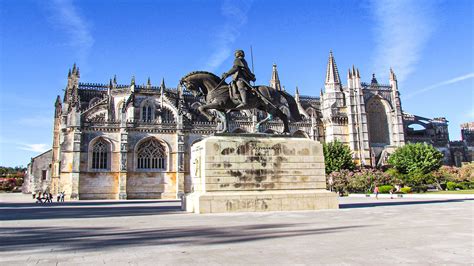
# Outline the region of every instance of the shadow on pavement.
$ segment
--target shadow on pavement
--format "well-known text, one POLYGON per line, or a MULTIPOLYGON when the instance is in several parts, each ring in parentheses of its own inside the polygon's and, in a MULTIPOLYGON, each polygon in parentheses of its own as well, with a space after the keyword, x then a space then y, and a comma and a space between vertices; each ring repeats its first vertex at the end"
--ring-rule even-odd
POLYGON ((405 201, 397 201, 389 202, 385 201, 381 202, 369 202, 345 203, 341 203, 339 204, 339 208, 343 209, 350 208, 360 208, 373 207, 390 206, 409 205, 430 204, 437 203, 437 204, 441 203, 458 202, 471 201, 474 199, 446 199, 444 200, 427 200, 405 201))
POLYGON ((14 208, 6 210, 0 210, 0 221, 17 220, 34 220, 39 219, 43 220, 48 219, 61 219, 68 218, 72 219, 89 218, 114 217, 139 216, 152 215, 171 213, 186 213, 181 211, 180 203, 176 203, 176 204, 144 206, 107 206, 109 207, 100 206, 96 207, 92 206, 88 207, 74 207, 68 206, 51 208, 47 206, 35 208, 14 208))
POLYGON ((0 234, 2 238, 0 245, 2 251, 7 251, 43 249, 62 251, 81 250, 97 250, 127 246, 173 245, 177 244, 192 245, 215 245, 283 238, 333 233, 367 226, 348 226, 317 228, 308 228, 312 224, 303 224, 265 224, 240 226, 204 227, 182 227, 159 229, 128 229, 108 227, 103 228, 95 227, 6 227, 0 228, 0 234))
POLYGON ((88 206, 111 205, 117 205, 138 204, 144 204, 167 203, 171 203, 180 202, 180 200, 118 200, 88 201, 86 200, 76 201, 56 202, 54 199, 53 203, 35 203, 32 199, 32 202, 0 202, 0 208, 5 208, 28 207, 35 207, 42 206, 46 207, 51 206, 88 206))

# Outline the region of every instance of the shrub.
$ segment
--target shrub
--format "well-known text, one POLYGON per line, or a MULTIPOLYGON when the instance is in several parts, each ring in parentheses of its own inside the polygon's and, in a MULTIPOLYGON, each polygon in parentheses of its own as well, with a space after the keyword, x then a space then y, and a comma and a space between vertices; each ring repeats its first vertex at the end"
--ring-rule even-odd
POLYGON ((462 166, 459 170, 459 179, 463 181, 474 181, 474 163, 463 164, 462 166))
POLYGON ((459 185, 455 182, 450 182, 452 181, 446 183, 447 189, 453 191, 451 190, 456 190, 454 189, 459 188, 459 185))
POLYGON ((398 148, 388 159, 389 164, 393 166, 397 171, 403 174, 412 174, 416 172, 423 174, 427 174, 433 171, 438 170, 441 166, 443 157, 442 153, 437 150, 432 146, 427 144, 415 143, 417 144, 408 144, 398 148))
POLYGON ((379 189, 379 193, 385 194, 390 192, 390 191, 394 189, 394 187, 390 185, 382 185, 384 186, 380 186, 379 189))
POLYGON ((332 191, 338 192, 341 195, 349 194, 348 193, 349 176, 353 175, 353 173, 347 170, 342 170, 338 172, 333 172, 327 176, 327 187, 332 191))
POLYGON ((323 151, 325 159, 325 166, 326 174, 328 174, 346 169, 351 170, 355 168, 355 165, 352 158, 352 153, 349 147, 338 141, 323 144, 323 151))
POLYGON ((411 193, 411 187, 407 187, 409 186, 405 187, 404 187, 400 189, 401 192, 405 194, 411 193))
POLYGON ((413 185, 415 186, 411 186, 411 190, 415 192, 422 193, 426 192, 428 189, 429 188, 425 185, 413 185))

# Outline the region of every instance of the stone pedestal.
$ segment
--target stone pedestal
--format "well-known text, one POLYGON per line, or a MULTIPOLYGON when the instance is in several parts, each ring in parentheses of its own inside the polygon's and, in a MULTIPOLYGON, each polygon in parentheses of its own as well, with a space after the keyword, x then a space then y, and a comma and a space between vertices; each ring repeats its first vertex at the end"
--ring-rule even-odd
POLYGON ((191 163, 192 193, 186 195, 183 201, 183 207, 187 212, 204 213, 275 211, 312 210, 338 208, 338 199, 336 194, 326 190, 323 153, 322 146, 319 142, 308 139, 262 135, 237 135, 210 136, 191 146, 191 163))

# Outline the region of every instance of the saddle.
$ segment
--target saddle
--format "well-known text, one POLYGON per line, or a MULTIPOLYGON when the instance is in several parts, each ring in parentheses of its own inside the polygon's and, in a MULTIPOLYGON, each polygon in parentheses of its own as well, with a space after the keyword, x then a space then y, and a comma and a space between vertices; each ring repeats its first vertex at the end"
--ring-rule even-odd
MULTIPOLYGON (((231 99, 236 101, 240 101, 240 93, 236 86, 234 88, 233 83, 232 81, 228 86, 229 94, 231 99)), ((256 92, 255 93, 256 87, 254 86, 252 86, 246 82, 245 82, 249 89, 250 88, 252 89, 247 92, 252 96, 260 97, 259 96, 256 92)))

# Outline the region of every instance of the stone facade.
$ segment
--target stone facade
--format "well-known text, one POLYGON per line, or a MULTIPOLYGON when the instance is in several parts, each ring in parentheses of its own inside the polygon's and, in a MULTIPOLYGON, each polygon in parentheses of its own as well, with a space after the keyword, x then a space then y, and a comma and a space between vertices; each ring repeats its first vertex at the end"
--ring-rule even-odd
POLYGON ((27 170, 22 187, 22 193, 30 193, 50 191, 52 168, 52 151, 51 149, 35 157, 31 158, 30 162, 27 166, 27 170))
MULTIPOLYGON (((149 78, 145 85, 136 84, 134 77, 128 85, 118 85, 116 78, 110 79, 109 84, 87 83, 80 82, 80 70, 75 66, 69 72, 64 97, 58 97, 55 104, 50 190, 54 193, 65 190, 67 197, 86 199, 176 198, 190 191, 190 148, 193 143, 215 133, 217 124, 206 120, 196 109, 204 102, 181 88, 167 88, 163 79, 160 86, 153 86, 149 78)), ((295 96, 303 121, 290 123, 291 136, 302 137, 321 142, 339 140, 350 146, 355 162, 364 166, 375 166, 383 164, 388 155, 396 148, 414 140, 438 144, 440 149, 446 148, 449 140, 447 133, 447 121, 442 119, 430 119, 425 125, 431 129, 421 137, 418 133, 407 129, 410 124, 417 122, 417 117, 403 113, 396 76, 393 71, 389 71, 389 84, 380 84, 374 75, 370 83, 362 83, 358 68, 353 67, 348 71, 347 85, 342 84, 334 57, 330 52, 325 81, 325 89, 319 97, 300 95, 297 87, 295 96)), ((262 111, 232 113, 231 132, 266 133, 282 132, 283 125, 277 118, 256 129, 257 123, 267 116, 262 111)), ((283 91, 276 65, 274 65, 269 85, 283 91)), ((288 109, 283 102, 281 110, 289 115, 288 109)))

